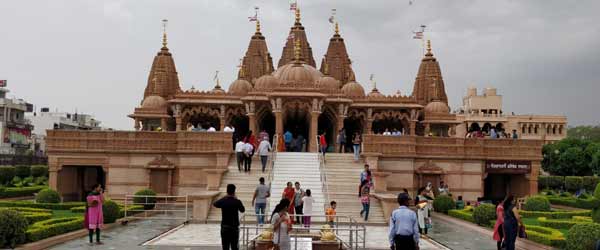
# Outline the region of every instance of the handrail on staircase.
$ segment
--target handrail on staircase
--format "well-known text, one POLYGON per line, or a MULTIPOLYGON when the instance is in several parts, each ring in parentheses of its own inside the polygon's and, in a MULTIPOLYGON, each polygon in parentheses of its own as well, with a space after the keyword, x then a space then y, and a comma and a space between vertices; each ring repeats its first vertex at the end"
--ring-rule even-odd
POLYGON ((319 167, 320 177, 322 185, 322 190, 323 196, 325 200, 324 204, 324 210, 328 209, 327 208, 327 204, 329 204, 329 199, 328 186, 327 177, 325 171, 325 158, 322 152, 321 151, 321 147, 319 137, 317 134, 316 139, 317 150, 319 162, 319 167))
MULTIPOLYGON (((278 139, 279 137, 276 133, 273 137, 272 149, 270 153, 269 154, 269 161, 267 165, 267 182, 269 186, 269 190, 271 190, 271 183, 274 177, 274 171, 273 171, 277 155, 277 151, 279 146, 278 143, 278 139)), ((265 211, 271 211, 270 204, 270 202, 267 202, 265 211)))

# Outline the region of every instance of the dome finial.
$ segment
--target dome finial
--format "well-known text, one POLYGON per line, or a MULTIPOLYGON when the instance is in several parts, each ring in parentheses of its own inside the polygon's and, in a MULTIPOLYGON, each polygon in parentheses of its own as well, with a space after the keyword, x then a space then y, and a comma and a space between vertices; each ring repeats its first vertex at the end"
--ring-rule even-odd
POLYGON ((324 75, 329 75, 329 63, 328 65, 327 61, 323 62, 325 63, 324 66, 324 75))
POLYGON ((294 48, 294 57, 297 62, 301 61, 300 60, 301 52, 301 46, 300 39, 296 39, 295 41, 294 48))
POLYGON ((162 21, 163 31, 163 36, 162 43, 163 47, 167 48, 167 30, 166 32, 168 20, 167 19, 163 19, 162 21))
POLYGON ((215 77, 214 78, 216 82, 216 84, 215 89, 219 89, 221 88, 218 74, 219 74, 219 73, 218 69, 215 73, 215 77))
POLYGON ((300 8, 297 7, 295 10, 295 19, 296 23, 300 23, 301 16, 300 13, 300 8))
POLYGON ((260 22, 257 18, 256 23, 256 33, 260 33, 260 22))
POLYGON ((239 59, 240 61, 240 63, 238 67, 240 68, 239 71, 239 78, 242 79, 245 77, 245 72, 244 68, 243 59, 239 59))
POLYGON ((427 54, 431 54, 431 41, 429 40, 427 40, 427 54))
POLYGON ((335 27, 335 35, 339 35, 339 25, 337 21, 336 20, 335 27))

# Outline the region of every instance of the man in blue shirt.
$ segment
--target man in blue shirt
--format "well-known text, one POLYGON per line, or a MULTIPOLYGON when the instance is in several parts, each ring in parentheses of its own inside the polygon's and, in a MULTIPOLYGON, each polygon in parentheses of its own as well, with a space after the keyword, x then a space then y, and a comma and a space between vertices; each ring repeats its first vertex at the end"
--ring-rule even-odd
POLYGON ((290 149, 291 144, 293 137, 292 133, 288 130, 284 133, 284 138, 285 148, 287 152, 291 152, 294 151, 290 149))
POLYGON ((419 236, 418 222, 416 213, 408 208, 410 199, 407 193, 399 193, 398 198, 399 208, 393 211, 390 218, 389 229, 389 237, 390 245, 392 250, 419 250, 419 236))

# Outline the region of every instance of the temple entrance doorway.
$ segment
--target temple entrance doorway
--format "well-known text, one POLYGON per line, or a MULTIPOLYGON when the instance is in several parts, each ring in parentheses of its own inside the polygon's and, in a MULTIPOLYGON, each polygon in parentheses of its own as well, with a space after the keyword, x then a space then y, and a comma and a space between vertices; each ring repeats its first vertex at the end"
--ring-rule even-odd
POLYGON ((336 125, 336 119, 334 114, 330 110, 326 109, 323 113, 319 115, 318 122, 318 127, 317 132, 320 136, 324 131, 326 134, 325 136, 328 147, 327 151, 335 151, 335 146, 336 140, 335 136, 338 131, 335 131, 336 125))
POLYGON ((158 194, 161 195, 170 195, 170 175, 169 171, 171 171, 172 170, 158 169, 152 169, 149 171, 150 177, 150 188, 158 194))
POLYGON ((275 117, 271 111, 269 110, 265 110, 263 111, 258 113, 257 117, 258 125, 258 131, 254 134, 258 134, 263 131, 267 132, 269 136, 269 140, 273 145, 273 137, 276 131, 275 128, 275 117))
POLYGON ((484 183, 484 199, 492 201, 495 203, 499 201, 503 200, 507 193, 511 193, 511 176, 513 175, 507 174, 488 174, 487 178, 485 178, 484 183))
POLYGON ((345 119, 344 120, 344 126, 346 137, 345 153, 346 152, 351 152, 352 150, 352 140, 354 136, 355 133, 357 132, 362 135, 363 133, 363 126, 362 121, 360 117, 349 117, 345 119))
POLYGON ((433 191, 436 196, 439 195, 439 190, 438 192, 439 185, 441 178, 440 174, 422 174, 420 175, 419 186, 418 185, 417 190, 420 188, 425 187, 430 183, 431 183, 433 191))
POLYGON ((101 166, 63 166, 61 170, 58 173, 58 179, 61 180, 58 184, 57 190, 63 198, 63 201, 85 201, 87 194, 92 191, 92 186, 99 183, 105 189, 107 189, 106 185, 106 175, 101 166))
POLYGON ((242 115, 235 115, 230 118, 229 123, 229 124, 235 128, 234 137, 238 137, 242 138, 246 136, 248 134, 249 130, 249 120, 248 116, 242 115))
POLYGON ((292 142, 290 145, 290 148, 286 148, 286 151, 291 152, 306 152, 308 148, 309 141, 315 138, 309 138, 310 133, 310 116, 305 110, 299 109, 290 109, 285 112, 284 119, 284 134, 288 131, 292 133, 293 137, 292 142))

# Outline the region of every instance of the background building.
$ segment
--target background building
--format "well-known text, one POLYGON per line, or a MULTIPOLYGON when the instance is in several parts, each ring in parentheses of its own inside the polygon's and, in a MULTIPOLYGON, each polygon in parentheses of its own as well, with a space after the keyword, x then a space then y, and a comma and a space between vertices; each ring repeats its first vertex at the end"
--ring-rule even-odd
POLYGON ((30 148, 31 142, 30 138, 33 127, 25 117, 25 112, 31 112, 34 106, 21 99, 11 98, 7 98, 8 89, 4 87, 0 87, 0 134, 2 138, 0 141, 0 154, 23 154, 30 148))

